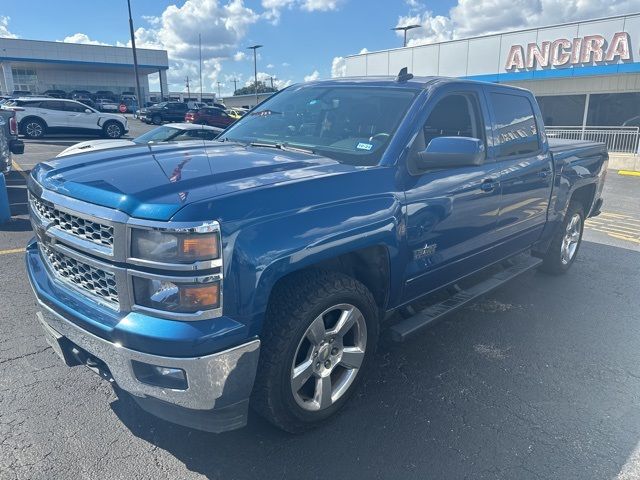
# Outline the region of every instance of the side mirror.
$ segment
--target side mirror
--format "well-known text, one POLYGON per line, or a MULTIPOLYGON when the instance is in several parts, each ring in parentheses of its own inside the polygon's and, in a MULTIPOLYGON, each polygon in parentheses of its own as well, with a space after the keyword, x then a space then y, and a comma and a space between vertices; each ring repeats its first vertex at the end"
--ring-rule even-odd
POLYGON ((483 164, 485 157, 485 147, 483 142, 479 139, 467 137, 436 137, 430 141, 425 150, 417 153, 416 163, 421 170, 430 169, 453 168, 468 166, 477 166, 483 164))
POLYGON ((85 113, 93 113, 93 112, 92 110, 87 108, 87 109, 84 110, 85 113))

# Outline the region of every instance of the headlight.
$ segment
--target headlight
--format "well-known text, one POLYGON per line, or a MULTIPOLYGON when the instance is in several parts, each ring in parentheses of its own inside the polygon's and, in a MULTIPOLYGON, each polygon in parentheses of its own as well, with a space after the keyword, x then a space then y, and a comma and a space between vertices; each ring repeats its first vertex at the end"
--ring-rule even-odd
POLYGON ((133 277, 134 296, 136 304, 145 307, 169 312, 186 314, 218 308, 220 304, 220 283, 216 281, 211 283, 184 283, 175 280, 171 281, 138 277, 133 277))
POLYGON ((200 233, 186 233, 158 230, 149 230, 134 228, 131 231, 131 253, 132 257, 146 261, 173 264, 188 264, 205 260, 214 260, 219 258, 220 245, 218 232, 200 233))

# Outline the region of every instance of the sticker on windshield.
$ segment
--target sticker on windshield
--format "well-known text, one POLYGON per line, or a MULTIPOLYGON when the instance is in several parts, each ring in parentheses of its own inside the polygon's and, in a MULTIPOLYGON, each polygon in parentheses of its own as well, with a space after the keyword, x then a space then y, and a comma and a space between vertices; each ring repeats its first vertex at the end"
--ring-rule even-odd
POLYGON ((373 148, 373 144, 361 142, 360 142, 356 145, 356 149, 369 151, 373 148))

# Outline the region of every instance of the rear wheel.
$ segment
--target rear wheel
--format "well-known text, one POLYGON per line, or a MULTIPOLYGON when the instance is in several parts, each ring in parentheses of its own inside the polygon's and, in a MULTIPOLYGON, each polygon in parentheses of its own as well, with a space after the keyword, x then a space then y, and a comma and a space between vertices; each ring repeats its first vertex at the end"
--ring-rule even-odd
POLYGON ((558 229, 544 258, 541 269, 547 273, 556 274, 560 274, 564 273, 571 267, 577 256, 581 243, 585 219, 584 208, 580 202, 576 201, 572 201, 569 206, 562 225, 558 229))
POLYGON ((281 286, 270 303, 263 335, 261 356, 252 403, 254 409, 276 426, 290 432, 300 432, 312 427, 336 413, 354 392, 372 358, 378 338, 378 320, 377 307, 369 290, 358 281, 340 273, 313 271, 297 275, 281 286))
POLYGON ((31 138, 42 138, 45 134, 46 130, 46 126, 44 122, 37 118, 27 118, 21 125, 23 133, 26 137, 31 138))

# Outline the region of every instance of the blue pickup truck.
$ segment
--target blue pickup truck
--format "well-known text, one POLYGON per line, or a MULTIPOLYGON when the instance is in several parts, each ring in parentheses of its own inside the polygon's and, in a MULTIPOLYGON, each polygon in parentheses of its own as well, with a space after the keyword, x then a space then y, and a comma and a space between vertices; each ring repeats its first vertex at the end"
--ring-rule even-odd
POLYGON ((403 71, 396 77, 335 79, 290 86, 262 103, 224 132, 218 140, 134 146, 73 155, 39 164, 31 173, 28 186, 31 218, 36 237, 26 248, 27 273, 41 309, 37 315, 49 344, 68 365, 86 365, 130 394, 143 409, 169 421, 216 433, 245 426, 249 406, 280 428, 300 432, 334 415, 353 393, 373 359, 380 332, 402 342, 439 319, 525 271, 536 268, 555 274, 566 272, 578 255, 585 218, 599 214, 608 159, 605 146, 599 143, 548 141, 535 97, 526 90, 501 85, 442 78, 416 78, 403 71))

